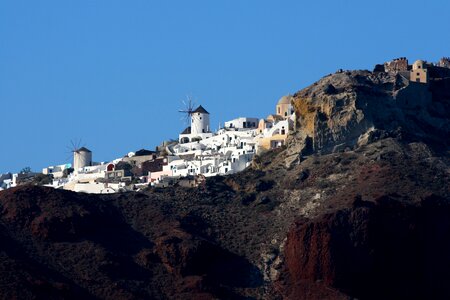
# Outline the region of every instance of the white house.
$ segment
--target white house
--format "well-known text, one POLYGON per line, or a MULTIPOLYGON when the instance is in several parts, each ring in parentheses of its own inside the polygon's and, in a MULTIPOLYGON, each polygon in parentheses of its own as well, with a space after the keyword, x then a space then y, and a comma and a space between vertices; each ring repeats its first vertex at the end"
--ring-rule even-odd
POLYGON ((225 122, 224 127, 228 129, 242 130, 251 129, 255 129, 258 127, 259 119, 257 118, 253 118, 239 117, 241 118, 237 118, 230 121, 225 122))
POLYGON ((46 175, 53 175, 53 178, 56 179, 62 178, 64 175, 64 171, 71 168, 72 166, 72 164, 68 163, 70 164, 66 164, 54 166, 50 166, 46 168, 43 168, 42 173, 46 175))

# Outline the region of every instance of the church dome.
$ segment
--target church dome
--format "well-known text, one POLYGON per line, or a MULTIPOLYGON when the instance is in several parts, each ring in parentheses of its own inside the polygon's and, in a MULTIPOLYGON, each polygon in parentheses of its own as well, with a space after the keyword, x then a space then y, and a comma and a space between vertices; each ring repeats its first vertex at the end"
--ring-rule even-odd
POLYGON ((284 96, 278 101, 278 105, 289 104, 291 104, 292 96, 290 95, 286 95, 288 96, 284 96))

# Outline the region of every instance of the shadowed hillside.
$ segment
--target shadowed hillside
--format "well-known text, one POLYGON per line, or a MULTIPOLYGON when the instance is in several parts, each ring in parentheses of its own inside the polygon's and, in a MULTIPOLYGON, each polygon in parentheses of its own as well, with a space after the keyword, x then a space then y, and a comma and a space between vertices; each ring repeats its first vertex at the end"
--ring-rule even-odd
POLYGON ((251 168, 232 176, 208 178, 205 186, 193 189, 178 187, 164 189, 152 188, 142 193, 127 193, 111 195, 87 195, 27 185, 0 193, 0 298, 51 299, 302 299, 443 299, 450 297, 450 217, 449 120, 450 86, 446 80, 423 85, 406 82, 399 76, 362 71, 332 74, 293 96, 298 120, 287 146, 257 156, 251 168))

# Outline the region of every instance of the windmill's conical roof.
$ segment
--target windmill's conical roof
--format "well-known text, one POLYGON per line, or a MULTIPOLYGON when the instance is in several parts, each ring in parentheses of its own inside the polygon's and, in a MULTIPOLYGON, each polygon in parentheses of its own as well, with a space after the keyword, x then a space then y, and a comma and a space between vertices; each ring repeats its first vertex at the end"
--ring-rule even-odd
POLYGON ((84 147, 82 147, 78 149, 74 152, 92 152, 90 150, 84 147))
POLYGON ((208 110, 207 112, 200 104, 199 108, 198 106, 197 109, 196 109, 191 113, 200 113, 209 114, 208 110))

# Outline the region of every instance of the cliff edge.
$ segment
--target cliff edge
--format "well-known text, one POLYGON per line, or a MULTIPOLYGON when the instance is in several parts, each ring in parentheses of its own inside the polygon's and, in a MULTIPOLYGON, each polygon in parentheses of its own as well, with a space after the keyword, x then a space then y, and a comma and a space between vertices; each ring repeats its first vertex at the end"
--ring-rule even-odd
POLYGON ((341 151, 347 148, 354 148, 384 137, 400 137, 412 142, 424 142, 438 150, 448 150, 450 133, 450 121, 448 117, 450 110, 449 98, 450 78, 432 80, 427 84, 412 82, 400 75, 381 72, 377 73, 366 71, 349 71, 336 73, 325 77, 312 85, 294 94, 293 104, 297 115, 297 129, 290 146, 291 153, 294 155, 299 152, 308 153, 314 152, 327 153, 341 151))

